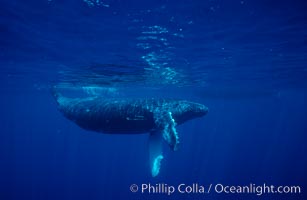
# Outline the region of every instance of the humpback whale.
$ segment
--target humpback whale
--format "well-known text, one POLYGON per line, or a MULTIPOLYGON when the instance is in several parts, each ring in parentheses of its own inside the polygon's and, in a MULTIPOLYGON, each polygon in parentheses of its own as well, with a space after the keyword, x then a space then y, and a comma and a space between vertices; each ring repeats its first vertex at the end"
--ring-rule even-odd
POLYGON ((74 122, 83 129, 104 133, 113 134, 136 134, 149 133, 149 152, 151 172, 152 176, 154 177, 158 175, 160 170, 161 161, 163 158, 162 145, 162 141, 165 140, 173 151, 177 150, 179 142, 179 137, 175 127, 191 119, 204 116, 208 112, 208 108, 201 104, 184 100, 156 98, 105 98, 98 96, 82 98, 71 98, 65 97, 53 90, 52 93, 56 100, 59 110, 63 113, 65 117, 74 122))

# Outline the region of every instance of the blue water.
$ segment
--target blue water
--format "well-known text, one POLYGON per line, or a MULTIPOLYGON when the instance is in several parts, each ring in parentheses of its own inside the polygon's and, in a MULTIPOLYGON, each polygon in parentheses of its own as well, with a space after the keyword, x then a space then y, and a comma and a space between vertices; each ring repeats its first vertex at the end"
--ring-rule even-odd
POLYGON ((307 107, 307 6, 306 1, 206 0, 189 1, 185 0, 170 1, 112 0, 95 1, 71 0, 64 1, 56 0, 0 0, 0 111, 0 199, 7 200, 14 199, 96 199, 251 199, 306 199, 307 159, 306 155, 307 107), (178 152, 172 152, 165 144, 165 155, 159 176, 154 178, 150 175, 148 155, 148 135, 116 135, 100 134, 84 130, 64 117, 58 110, 50 90, 55 84, 69 95, 100 95, 122 97, 168 97, 185 99, 202 103, 210 108, 208 115, 188 122, 177 127, 181 142, 178 152), (130 184, 140 185, 149 183, 174 185, 197 183, 206 187, 220 183, 224 185, 235 186, 254 185, 301 186, 301 194, 219 194, 213 191, 208 194, 152 194, 129 191, 130 184))

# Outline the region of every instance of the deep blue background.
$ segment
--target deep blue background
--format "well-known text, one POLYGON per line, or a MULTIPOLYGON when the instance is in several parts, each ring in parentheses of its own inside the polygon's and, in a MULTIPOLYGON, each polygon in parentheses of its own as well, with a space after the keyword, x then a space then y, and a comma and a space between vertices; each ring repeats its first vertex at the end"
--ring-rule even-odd
POLYGON ((305 199, 307 159, 306 155, 307 107, 307 26, 306 3, 302 1, 148 1, 104 1, 109 7, 96 5, 91 8, 81 0, 63 1, 17 1, 0 0, 0 76, 1 80, 0 117, 0 199, 196 199, 305 199), (159 176, 155 178, 150 177, 147 147, 148 135, 113 135, 99 134, 83 130, 65 118, 56 108, 56 104, 49 91, 49 86, 64 82, 70 89, 84 85, 124 87, 122 95, 151 96, 173 96, 196 101, 205 104, 210 110, 207 116, 186 123, 178 127, 181 144, 178 152, 172 152, 165 146, 166 153, 159 176), (280 185, 301 185, 303 194, 247 195, 223 195, 219 194, 199 195, 148 195, 130 192, 128 187, 132 184, 150 183, 166 183, 170 185, 199 183, 205 185, 220 183, 227 185, 269 184, 280 185), (141 38, 153 26, 165 27, 169 32, 154 35, 168 40, 168 45, 156 40, 148 40, 151 49, 139 48, 141 38), (153 52, 157 56, 154 63, 149 63, 144 57, 153 52), (178 73, 173 77, 168 69, 178 73), (143 68, 151 68, 150 73, 143 68), (166 59, 169 64, 163 65, 166 59))

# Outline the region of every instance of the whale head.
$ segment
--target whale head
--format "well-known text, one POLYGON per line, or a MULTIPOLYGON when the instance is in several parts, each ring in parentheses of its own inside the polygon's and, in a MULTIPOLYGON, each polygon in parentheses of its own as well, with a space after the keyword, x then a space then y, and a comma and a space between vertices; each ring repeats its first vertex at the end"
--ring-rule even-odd
POLYGON ((207 107, 202 104, 197 103, 184 100, 181 100, 173 104, 171 111, 174 118, 177 124, 181 124, 189 120, 206 115, 208 112, 208 107, 207 107))

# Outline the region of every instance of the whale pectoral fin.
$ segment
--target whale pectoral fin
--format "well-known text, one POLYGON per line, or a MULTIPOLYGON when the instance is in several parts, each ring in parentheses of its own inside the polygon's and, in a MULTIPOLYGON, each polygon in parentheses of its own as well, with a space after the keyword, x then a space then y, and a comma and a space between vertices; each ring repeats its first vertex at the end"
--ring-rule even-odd
POLYGON ((162 135, 161 131, 160 131, 156 130, 158 131, 153 131, 150 133, 149 140, 149 153, 151 172, 152 176, 154 177, 158 175, 160 171, 161 162, 163 158, 162 151, 162 135))
POLYGON ((164 140, 166 140, 169 145, 170 146, 172 150, 176 151, 178 148, 179 142, 179 138, 178 133, 176 129, 176 123, 172 116, 172 114, 171 112, 167 112, 166 115, 165 120, 166 118, 167 123, 164 128, 163 132, 163 136, 164 140))
POLYGON ((172 150, 177 150, 179 142, 179 139, 178 134, 176 130, 176 123, 172 116, 172 112, 166 112, 164 111, 162 112, 157 109, 154 113, 154 117, 156 128, 155 130, 150 132, 149 141, 149 145, 150 163, 152 176, 154 177, 158 175, 160 171, 161 162, 164 157, 163 158, 162 145, 162 140, 164 139, 168 144, 172 150))
POLYGON ((172 150, 176 151, 178 148, 179 142, 179 138, 178 133, 176 129, 176 123, 173 117, 171 112, 167 112, 163 111, 163 112, 156 111, 155 113, 154 111, 154 117, 156 126, 160 128, 162 130, 162 134, 164 139, 169 145, 172 150))

